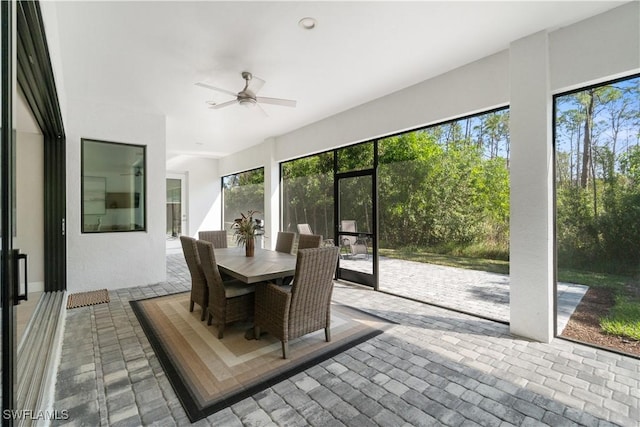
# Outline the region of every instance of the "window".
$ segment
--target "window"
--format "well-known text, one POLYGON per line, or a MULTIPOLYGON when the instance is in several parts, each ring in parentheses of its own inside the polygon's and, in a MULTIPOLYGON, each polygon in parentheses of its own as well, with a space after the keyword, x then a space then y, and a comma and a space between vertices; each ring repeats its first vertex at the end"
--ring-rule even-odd
POLYGON ((377 275, 377 288, 383 291, 486 316, 508 322, 508 286, 503 285, 509 271, 509 208, 510 194, 509 171, 510 144, 509 135, 509 109, 503 108, 455 120, 282 163, 281 170, 282 229, 296 232, 298 224, 309 224, 313 232, 335 240, 334 214, 339 216, 338 224, 342 227, 342 219, 357 223, 357 233, 368 234, 366 257, 343 250, 338 277, 371 285, 360 273, 377 275), (398 269, 398 260, 414 262, 413 266, 426 271, 428 263, 457 267, 461 275, 468 269, 497 273, 478 281, 452 281, 444 293, 434 292, 440 285, 436 279, 425 276, 417 278, 411 269, 398 269), (485 296, 481 303, 471 309, 458 298, 460 291, 485 296), (375 198, 371 200, 372 176, 375 181, 375 198), (402 283, 417 283, 422 286, 402 286, 402 283))
POLYGON ((582 341, 630 353, 634 352, 634 340, 640 339, 640 296, 638 280, 640 255, 640 76, 628 78, 559 95, 554 98, 554 114, 556 233, 558 292, 571 292, 583 299, 570 319, 562 319, 562 307, 558 308, 558 334, 582 341))
POLYGON ((378 190, 379 194, 379 228, 381 248, 413 252, 415 251, 507 261, 509 253, 509 131, 508 126, 509 110, 504 109, 467 117, 379 140, 378 190), (420 230, 420 233, 408 233, 407 230, 420 230))
POLYGON ((81 225, 83 233, 138 231, 146 231, 146 184, 145 177, 146 157, 146 146, 82 139, 82 151, 81 214, 82 218, 81 225))
POLYGON ((356 145, 348 146, 337 150, 338 167, 337 172, 341 173, 371 169, 374 167, 374 145, 371 141, 369 142, 361 143, 356 145))
POLYGON ((264 167, 243 172, 226 176, 222 178, 223 199, 223 222, 225 230, 230 230, 235 218, 240 218, 240 213, 246 213, 251 210, 261 212, 253 217, 256 219, 264 219, 264 167))
POLYGON ((334 224, 333 220, 334 212, 334 155, 332 151, 311 156, 287 162, 281 164, 282 190, 282 216, 283 224, 282 229, 286 231, 299 232, 297 224, 309 224, 312 232, 330 239, 334 238, 334 224))

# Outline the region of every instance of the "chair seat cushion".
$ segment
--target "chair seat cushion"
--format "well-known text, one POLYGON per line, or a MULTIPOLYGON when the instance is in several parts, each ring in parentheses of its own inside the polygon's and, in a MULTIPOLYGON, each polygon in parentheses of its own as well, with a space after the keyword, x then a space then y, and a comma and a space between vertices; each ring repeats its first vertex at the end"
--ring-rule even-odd
POLYGON ((237 280, 233 280, 231 281, 225 281, 224 284, 225 290, 225 294, 226 298, 232 298, 248 294, 255 292, 255 285, 249 285, 241 281, 237 280))

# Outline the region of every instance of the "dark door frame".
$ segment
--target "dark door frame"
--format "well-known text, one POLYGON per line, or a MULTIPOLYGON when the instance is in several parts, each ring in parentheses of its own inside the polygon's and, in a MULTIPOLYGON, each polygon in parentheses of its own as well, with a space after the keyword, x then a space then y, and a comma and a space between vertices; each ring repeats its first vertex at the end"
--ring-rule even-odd
POLYGON ((45 292, 66 290, 66 164, 65 153, 66 139, 53 72, 39 1, 19 1, 17 13, 17 81, 30 109, 43 134, 44 140, 44 263, 45 282, 44 287, 45 292))
POLYGON ((365 234, 372 239, 372 253, 373 273, 369 274, 340 268, 340 262, 338 266, 336 273, 337 278, 373 287, 375 291, 379 289, 378 229, 378 194, 377 190, 378 144, 377 140, 366 142, 373 144, 373 164, 372 168, 346 172, 339 172, 338 157, 338 152, 340 148, 334 150, 334 236, 336 236, 336 245, 340 245, 338 238, 340 234, 351 234, 339 231, 340 224, 339 189, 339 183, 340 179, 344 179, 365 176, 372 176, 371 194, 372 210, 372 233, 352 233, 356 236, 360 234, 365 234))
MULTIPOLYGON (((14 269, 13 234, 13 214, 12 210, 13 182, 15 177, 13 165, 13 118, 12 114, 13 100, 13 45, 14 35, 13 20, 14 12, 13 7, 14 3, 10 1, 1 1, 0 8, 1 33, 0 50, 2 54, 0 71, 2 107, 0 122, 0 163, 0 231, 2 235, 2 240, 0 256, 1 268, 0 288, 2 311, 2 366, 2 414, 7 409, 11 410, 15 409, 16 361, 16 332, 14 303, 15 295, 15 287, 17 279, 14 269)), ((7 420, 3 415, 1 424, 12 426, 14 421, 9 416, 7 420)))

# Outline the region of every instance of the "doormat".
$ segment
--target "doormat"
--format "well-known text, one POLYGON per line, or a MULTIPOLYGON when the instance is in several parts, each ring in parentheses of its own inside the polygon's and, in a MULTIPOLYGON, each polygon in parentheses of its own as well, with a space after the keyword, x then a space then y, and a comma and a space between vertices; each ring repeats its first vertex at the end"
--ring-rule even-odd
POLYGON ((223 339, 217 339, 217 328, 200 321, 200 310, 189 311, 190 296, 188 292, 130 302, 166 374, 191 422, 199 420, 319 363, 380 334, 394 324, 390 321, 347 306, 332 304, 331 323, 332 342, 325 342, 324 329, 290 341, 290 359, 282 359, 281 342, 267 333, 258 340, 245 340, 245 333, 252 324, 238 322, 226 326, 223 339))
POLYGON ((67 305, 67 309, 75 308, 104 303, 108 303, 110 300, 107 288, 102 290, 97 290, 85 292, 70 294, 68 297, 67 305))

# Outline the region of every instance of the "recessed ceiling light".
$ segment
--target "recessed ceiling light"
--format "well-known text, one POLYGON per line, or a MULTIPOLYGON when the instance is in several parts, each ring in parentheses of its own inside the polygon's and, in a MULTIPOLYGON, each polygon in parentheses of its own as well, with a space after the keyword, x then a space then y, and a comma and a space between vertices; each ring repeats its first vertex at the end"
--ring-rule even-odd
POLYGON ((306 30, 310 30, 314 29, 317 23, 315 19, 311 17, 305 17, 301 19, 300 19, 299 23, 298 23, 300 27, 306 30))

